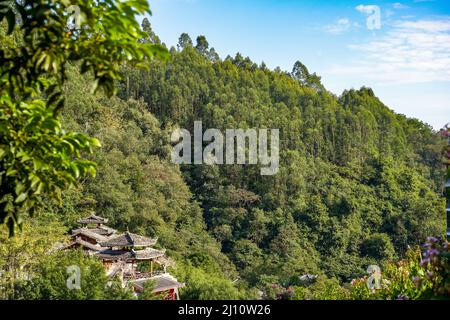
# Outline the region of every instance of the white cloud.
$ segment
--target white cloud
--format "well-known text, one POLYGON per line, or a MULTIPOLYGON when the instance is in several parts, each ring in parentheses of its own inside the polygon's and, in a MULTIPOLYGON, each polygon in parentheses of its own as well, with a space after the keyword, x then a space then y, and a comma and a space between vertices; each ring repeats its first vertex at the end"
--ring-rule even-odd
POLYGON ((338 20, 334 23, 335 24, 325 26, 324 30, 328 33, 335 35, 341 34, 345 32, 350 30, 353 27, 358 27, 358 23, 350 21, 348 18, 343 18, 338 20))
POLYGON ((384 12, 384 14, 386 18, 390 18, 390 17, 395 15, 395 11, 390 9, 386 9, 384 12))
POLYGON ((393 3, 392 6, 394 9, 405 9, 409 8, 408 6, 398 2, 395 3, 393 3))
POLYGON ((400 21, 396 23, 392 29, 385 35, 372 41, 362 44, 351 45, 350 48, 364 54, 364 58, 354 63, 350 66, 335 66, 331 71, 335 74, 357 75, 376 81, 380 84, 394 84, 417 83, 437 81, 450 81, 450 16, 439 20, 400 21))
POLYGON ((450 30, 450 19, 446 20, 440 20, 435 21, 429 20, 409 21, 405 21, 398 23, 398 27, 405 29, 409 29, 434 33, 439 32, 449 32, 450 30))

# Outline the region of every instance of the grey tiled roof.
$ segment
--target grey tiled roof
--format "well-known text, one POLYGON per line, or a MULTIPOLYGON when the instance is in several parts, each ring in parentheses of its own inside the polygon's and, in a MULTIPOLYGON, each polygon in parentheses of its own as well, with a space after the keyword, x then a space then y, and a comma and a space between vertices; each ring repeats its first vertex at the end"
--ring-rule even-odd
POLYGON ((144 260, 153 259, 164 256, 165 255, 165 251, 163 251, 151 248, 145 248, 147 249, 133 251, 135 256, 137 260, 144 260))
POLYGON ((98 242, 106 241, 108 238, 108 237, 101 235, 95 232, 91 229, 85 228, 79 228, 81 229, 76 229, 72 231, 72 236, 77 236, 82 235, 95 240, 98 242))
POLYGON ((154 288, 153 292, 157 293, 159 292, 166 291, 171 289, 180 288, 185 286, 185 284, 179 282, 173 277, 169 274, 165 274, 161 275, 149 278, 136 280, 134 283, 135 288, 139 290, 137 291, 142 291, 144 288, 144 284, 149 281, 153 281, 154 283, 154 288))
POLYGON ((74 234, 80 231, 81 230, 88 230, 88 231, 99 235, 104 237, 103 241, 107 240, 108 238, 109 237, 113 235, 117 232, 115 229, 103 225, 95 228, 89 228, 85 227, 72 230, 72 232, 70 233, 74 234))
POLYGON ((83 218, 78 221, 79 224, 104 224, 108 222, 108 219, 91 214, 90 216, 83 218))
POLYGON ((98 234, 105 236, 110 236, 116 233, 117 231, 114 229, 103 225, 96 228, 89 228, 89 230, 98 234))
POLYGON ((112 249, 101 250, 97 255, 98 259, 107 260, 117 261, 122 260, 126 261, 133 260, 144 260, 155 259, 164 256, 165 252, 151 248, 149 248, 142 250, 110 250, 112 249))
POLYGON ((100 259, 105 260, 119 261, 120 260, 128 260, 133 258, 133 254, 132 251, 122 250, 116 250, 106 249, 108 250, 100 250, 96 256, 100 259))
POLYGON ((102 242, 99 244, 104 247, 145 247, 155 245, 158 239, 154 239, 145 237, 127 232, 124 234, 102 242))
POLYGON ((65 247, 66 248, 72 247, 77 245, 81 246, 86 249, 96 252, 100 251, 102 249, 99 245, 95 245, 79 238, 75 239, 75 240, 65 247))

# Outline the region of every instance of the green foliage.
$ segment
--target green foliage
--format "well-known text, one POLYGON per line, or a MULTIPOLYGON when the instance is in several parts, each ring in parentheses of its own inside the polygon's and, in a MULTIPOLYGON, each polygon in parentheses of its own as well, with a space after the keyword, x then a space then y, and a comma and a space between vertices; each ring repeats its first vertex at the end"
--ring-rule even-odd
POLYGON ((148 281, 146 282, 145 282, 143 291, 139 294, 139 300, 158 300, 162 298, 162 296, 159 296, 153 293, 154 288, 154 284, 152 281, 148 281))
POLYGON ((45 215, 38 219, 32 219, 25 223, 23 227, 23 232, 15 237, 10 237, 4 228, 0 230, 0 299, 15 299, 21 293, 16 290, 17 283, 30 277, 37 277, 39 266, 48 259, 49 253, 62 246, 67 239, 65 235, 66 229, 51 216, 45 215))
POLYGON ((292 73, 292 77, 297 80, 300 84, 308 86, 317 90, 324 90, 324 88, 322 84, 321 83, 321 77, 315 74, 317 73, 310 74, 306 66, 299 61, 297 61, 294 65, 292 73))
POLYGON ((132 99, 125 102, 117 98, 106 99, 101 93, 92 94, 89 89, 89 79, 82 75, 74 68, 69 68, 68 72, 70 81, 65 82, 64 93, 67 103, 61 115, 68 129, 91 135, 102 141, 102 147, 91 157, 98 165, 96 179, 84 179, 77 189, 67 190, 62 194, 64 206, 60 207, 52 204, 47 204, 43 210, 54 216, 69 228, 77 227, 77 220, 93 211, 109 219, 109 225, 123 230, 128 227, 130 231, 152 237, 158 237, 158 245, 168 250, 168 256, 180 263, 188 261, 201 269, 207 279, 215 274, 226 286, 234 287, 229 279, 236 276, 236 270, 227 257, 221 253, 219 244, 207 233, 199 204, 191 200, 193 195, 184 181, 178 168, 170 163, 170 149, 169 140, 171 128, 161 128, 160 122, 148 111, 145 103, 141 100, 137 101, 132 99))
POLYGON ((313 284, 309 286, 297 286, 293 288, 294 292, 292 299, 295 300, 346 300, 350 297, 349 291, 341 286, 339 282, 335 277, 330 279, 322 276, 315 280, 313 284))
POLYGON ((4 229, 0 234, 0 299, 46 299, 72 299, 76 300, 85 299, 105 299, 109 300, 134 299, 133 291, 128 287, 123 287, 118 279, 107 279, 102 263, 96 257, 87 257, 83 251, 71 250, 62 250, 68 242, 67 230, 61 223, 57 222, 53 215, 41 213, 38 218, 29 219, 23 226, 23 232, 11 238, 4 229), (80 268, 80 289, 68 287, 67 282, 73 273, 67 268, 75 266, 80 268))
POLYGON ((180 289, 180 297, 184 300, 231 300, 250 299, 255 298, 255 292, 248 291, 244 288, 237 288, 227 279, 218 274, 208 273, 201 269, 202 268, 195 267, 189 264, 179 264, 174 274, 176 275, 178 280, 184 282, 187 287, 180 289))
MULTIPOLYGON (((444 234, 443 200, 440 194, 442 171, 440 164, 442 142, 428 125, 391 112, 369 88, 345 91, 339 98, 325 90, 318 77, 298 61, 292 73, 268 69, 264 64, 258 65, 239 54, 222 60, 204 37, 199 37, 195 48, 188 34, 182 34, 177 51, 173 47, 168 61, 147 59, 143 62, 152 72, 141 71, 130 64, 122 64, 123 80, 117 82, 118 97, 110 97, 101 92, 92 92, 90 84, 98 77, 93 69, 85 75, 79 67, 83 61, 67 65, 64 71, 68 79, 61 88, 66 104, 60 115, 64 130, 95 137, 103 147, 87 158, 96 164, 96 179, 86 176, 77 187, 62 191, 63 207, 46 200, 42 211, 68 228, 75 227, 77 219, 93 211, 109 219, 113 227, 160 238, 158 244, 167 249, 176 266, 171 272, 187 286, 179 291, 182 299, 236 299, 257 298, 259 288, 267 299, 395 299, 404 294, 411 298, 430 296, 438 286, 424 279, 422 289, 418 290, 409 275, 423 276, 424 267, 407 253, 408 248, 421 244, 428 234, 444 234), (258 166, 175 166, 170 163, 170 135, 175 127, 190 129, 194 120, 201 119, 205 128, 280 128, 280 171, 273 177, 261 177, 258 166), (382 264, 386 281, 383 291, 373 292, 367 289, 365 277, 367 265, 382 264), (316 281, 306 284, 299 280, 305 274, 319 275, 316 281), (402 259, 397 265, 393 259, 402 259)), ((52 278, 48 271, 57 266, 42 263, 48 267, 40 270, 47 280, 39 284, 46 296, 77 298, 131 298, 128 291, 114 283, 89 289, 88 294, 78 295, 59 287, 61 269, 52 278)), ((146 20, 136 42, 140 45, 161 43, 146 20)), ((150 287, 141 298, 154 298, 150 287)))
POLYGON ((179 50, 183 50, 185 48, 189 46, 192 47, 193 45, 192 39, 190 37, 187 33, 184 33, 180 35, 179 40, 177 46, 179 50))
POLYGON ((391 242, 389 236, 385 234, 374 234, 370 236, 370 237, 363 241, 361 251, 362 255, 367 255, 381 261, 385 259, 390 260, 394 259, 395 253, 395 249, 391 242))
POLYGON ((196 201, 200 204, 208 233, 214 237, 245 283, 262 289, 274 283, 288 289, 291 279, 308 273, 327 276, 345 283, 362 276, 369 265, 404 257, 409 246, 419 245, 430 234, 443 235, 445 223, 443 215, 444 202, 439 193, 442 181, 442 170, 440 162, 442 142, 430 126, 394 113, 378 99, 370 88, 345 91, 339 98, 329 92, 320 84, 320 77, 310 71, 300 62, 296 63, 292 73, 268 70, 264 64, 257 65, 240 54, 223 60, 212 57, 210 46, 206 38, 200 35, 194 48, 189 34, 181 34, 177 50, 171 50, 171 58, 166 61, 151 61, 152 75, 127 69, 126 74, 133 82, 119 84, 119 95, 122 99, 141 98, 163 127, 191 129, 194 120, 203 120, 203 128, 280 128, 280 172, 272 177, 261 177, 257 166, 181 166, 181 172, 196 201))
POLYGON ((141 14, 151 13, 147 2, 142 0, 132 1, 58 1, 48 0, 12 2, 8 0, 1 3, 1 18, 6 17, 8 25, 8 35, 13 31, 17 20, 21 21, 20 27, 24 42, 17 48, 2 50, 2 74, 7 81, 2 82, 2 86, 6 84, 13 93, 17 87, 26 94, 25 85, 33 87, 37 84, 41 84, 42 76, 48 76, 60 83, 66 78, 65 70, 67 61, 79 61, 82 73, 91 72, 94 76, 94 90, 98 87, 104 88, 108 96, 115 92, 114 81, 121 78, 121 74, 119 70, 121 62, 132 61, 139 62, 146 57, 163 56, 167 53, 162 47, 146 43, 137 43, 137 40, 145 36, 145 32, 141 30, 135 16, 141 14), (80 14, 74 24, 69 24, 74 10, 74 6, 78 7, 80 14))
POLYGON ((104 291, 104 299, 109 300, 133 300, 136 298, 134 294, 134 290, 130 284, 124 286, 121 280, 116 277, 111 280, 108 281, 106 285, 106 289, 104 291))
MULTIPOLYGON (((425 270, 419 266, 421 257, 420 250, 412 250, 408 252, 407 258, 398 262, 384 265, 381 276, 381 288, 372 290, 367 287, 367 277, 353 280, 350 287, 351 293, 351 298, 357 300, 371 300, 386 299, 390 300, 403 299, 418 299, 423 294, 423 290, 418 288, 416 284, 413 280, 416 277, 425 277, 425 270)), ((423 284, 425 289, 430 287, 428 281, 423 284)))
POLYGON ((42 100, 34 100, 15 104, 6 94, 0 98, 2 109, 0 116, 0 183, 1 187, 0 202, 0 224, 7 222, 11 236, 14 232, 14 226, 22 224, 25 213, 32 215, 35 204, 40 200, 40 195, 51 195, 61 202, 60 191, 66 187, 76 185, 78 178, 86 176, 88 173, 95 177, 95 163, 81 158, 81 152, 92 153, 94 147, 100 146, 99 141, 79 133, 66 132, 62 129, 60 121, 54 117, 53 111, 47 107, 42 100))
POLYGON ((419 248, 407 251, 406 258, 396 262, 386 262, 382 268, 380 287, 372 289, 368 287, 369 276, 351 280, 350 284, 341 285, 337 279, 321 276, 315 279, 307 281, 300 281, 301 283, 288 288, 277 285, 272 285, 266 288, 266 298, 273 299, 314 300, 411 300, 450 299, 449 277, 450 273, 449 254, 449 243, 430 237, 425 245, 423 253, 419 248))
POLYGON ((18 293, 18 299, 70 300, 96 300, 105 298, 105 291, 107 287, 107 280, 102 263, 94 257, 86 257, 83 251, 73 251, 69 250, 56 253, 46 259, 38 265, 36 277, 19 284, 18 293), (71 266, 75 266, 79 268, 80 272, 80 288, 72 288, 66 283, 70 280, 68 270, 71 266))

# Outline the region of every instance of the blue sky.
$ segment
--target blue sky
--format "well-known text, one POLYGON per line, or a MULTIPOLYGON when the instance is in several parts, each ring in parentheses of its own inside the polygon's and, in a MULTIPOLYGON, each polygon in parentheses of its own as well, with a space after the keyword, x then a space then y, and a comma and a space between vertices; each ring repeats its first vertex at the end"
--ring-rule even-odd
POLYGON ((263 61, 271 68, 279 67, 290 71, 295 61, 300 60, 312 71, 318 73, 326 87, 338 95, 345 89, 370 86, 383 101, 396 112, 420 119, 438 129, 450 120, 450 0, 367 1, 265 0, 155 0, 149 2, 154 15, 150 19, 155 31, 168 46, 176 45, 180 34, 187 31, 194 40, 199 35, 205 35, 208 41, 218 52, 222 58, 239 52, 258 63, 263 61))

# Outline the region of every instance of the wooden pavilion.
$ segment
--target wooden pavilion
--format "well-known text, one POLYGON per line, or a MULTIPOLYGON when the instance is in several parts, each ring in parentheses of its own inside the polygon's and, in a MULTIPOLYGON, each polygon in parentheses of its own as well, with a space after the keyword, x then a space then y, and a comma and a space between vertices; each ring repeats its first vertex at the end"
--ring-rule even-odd
POLYGON ((110 277, 117 275, 120 271, 120 276, 123 281, 128 281, 132 283, 136 293, 142 292, 145 283, 151 281, 155 285, 153 292, 160 295, 163 295, 165 299, 172 300, 178 299, 178 289, 185 285, 180 283, 167 272, 168 260, 165 255, 165 251, 152 248, 157 242, 157 239, 145 237, 128 232, 100 243, 98 244, 105 249, 100 251, 95 255, 103 262, 107 273, 110 277), (140 268, 145 261, 147 264, 146 268, 140 268), (153 267, 158 265, 158 271, 153 267))

